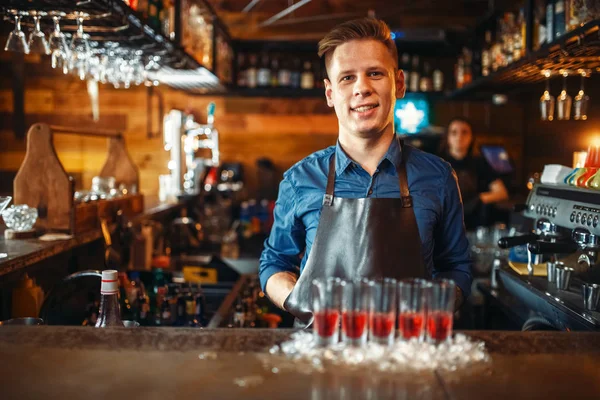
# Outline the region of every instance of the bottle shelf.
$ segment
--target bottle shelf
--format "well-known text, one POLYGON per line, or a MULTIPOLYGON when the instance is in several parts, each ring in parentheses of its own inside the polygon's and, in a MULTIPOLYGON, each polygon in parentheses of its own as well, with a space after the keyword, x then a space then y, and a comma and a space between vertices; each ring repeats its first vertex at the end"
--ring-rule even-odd
POLYGON ((568 70, 575 73, 578 69, 589 69, 593 74, 600 71, 600 20, 596 19, 563 35, 554 41, 529 54, 517 61, 492 73, 488 76, 478 78, 462 88, 455 90, 447 95, 448 99, 488 98, 492 94, 509 92, 519 86, 538 83, 546 79, 541 71, 549 70, 552 76, 558 75, 560 70, 568 70))
POLYGON ((272 97, 295 98, 300 98, 304 97, 313 98, 325 98, 325 88, 317 88, 307 89, 283 87, 268 87, 262 88, 232 87, 227 89, 227 91, 223 94, 227 96, 252 97, 272 97))

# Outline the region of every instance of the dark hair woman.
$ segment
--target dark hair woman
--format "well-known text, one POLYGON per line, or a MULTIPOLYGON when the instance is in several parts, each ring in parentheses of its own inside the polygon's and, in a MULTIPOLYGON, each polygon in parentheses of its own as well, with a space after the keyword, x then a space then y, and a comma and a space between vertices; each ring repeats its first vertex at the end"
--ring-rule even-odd
POLYGON ((466 118, 456 117, 448 123, 447 133, 440 156, 451 164, 457 175, 465 212, 465 224, 467 229, 472 229, 479 225, 485 225, 489 223, 489 205, 508 199, 508 192, 503 182, 493 170, 484 158, 474 154, 474 136, 471 123, 466 118))

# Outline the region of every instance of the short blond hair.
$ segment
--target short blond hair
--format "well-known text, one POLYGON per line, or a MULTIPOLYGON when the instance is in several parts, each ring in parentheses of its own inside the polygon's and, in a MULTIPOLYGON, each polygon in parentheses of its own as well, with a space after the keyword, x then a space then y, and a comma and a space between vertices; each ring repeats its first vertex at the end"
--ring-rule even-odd
POLYGON ((319 57, 324 57, 325 66, 327 66, 335 49, 339 46, 349 41, 356 40, 372 39, 380 42, 385 45, 393 59, 396 69, 398 66, 398 52, 394 41, 391 37, 391 33, 389 27, 384 21, 369 17, 344 22, 336 26, 319 41, 318 46, 318 53, 319 57))

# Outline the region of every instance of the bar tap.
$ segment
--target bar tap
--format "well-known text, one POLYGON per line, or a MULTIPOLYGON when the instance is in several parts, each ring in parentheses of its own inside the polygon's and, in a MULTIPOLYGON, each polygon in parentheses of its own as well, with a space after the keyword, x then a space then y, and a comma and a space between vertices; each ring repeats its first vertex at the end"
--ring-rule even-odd
POLYGON ((164 147, 170 154, 169 168, 172 182, 171 188, 176 195, 185 194, 196 194, 200 192, 200 179, 206 167, 216 167, 220 166, 219 134, 214 124, 215 103, 211 102, 208 106, 207 113, 207 124, 201 124, 194 120, 194 116, 179 110, 171 110, 164 118, 164 147), (202 156, 197 157, 196 152, 203 149, 207 149, 211 152, 210 157, 202 156))

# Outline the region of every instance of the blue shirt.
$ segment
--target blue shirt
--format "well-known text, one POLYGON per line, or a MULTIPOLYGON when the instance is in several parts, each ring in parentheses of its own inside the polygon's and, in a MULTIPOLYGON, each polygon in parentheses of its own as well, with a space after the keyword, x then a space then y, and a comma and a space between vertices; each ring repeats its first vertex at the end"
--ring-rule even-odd
POLYGON ((274 211, 274 224, 260 259, 259 275, 262 288, 265 291, 266 282, 273 274, 284 271, 298 272, 302 273, 315 238, 327 181, 330 157, 336 154, 336 174, 334 196, 344 198, 400 198, 399 180, 396 169, 403 157, 407 157, 406 166, 408 183, 422 245, 422 254, 427 274, 435 278, 452 278, 462 291, 465 297, 469 295, 472 281, 469 248, 463 221, 463 209, 455 174, 450 165, 440 158, 406 145, 402 151, 396 139, 392 141, 373 176, 347 156, 339 144, 314 153, 302 160, 285 172, 274 211))

